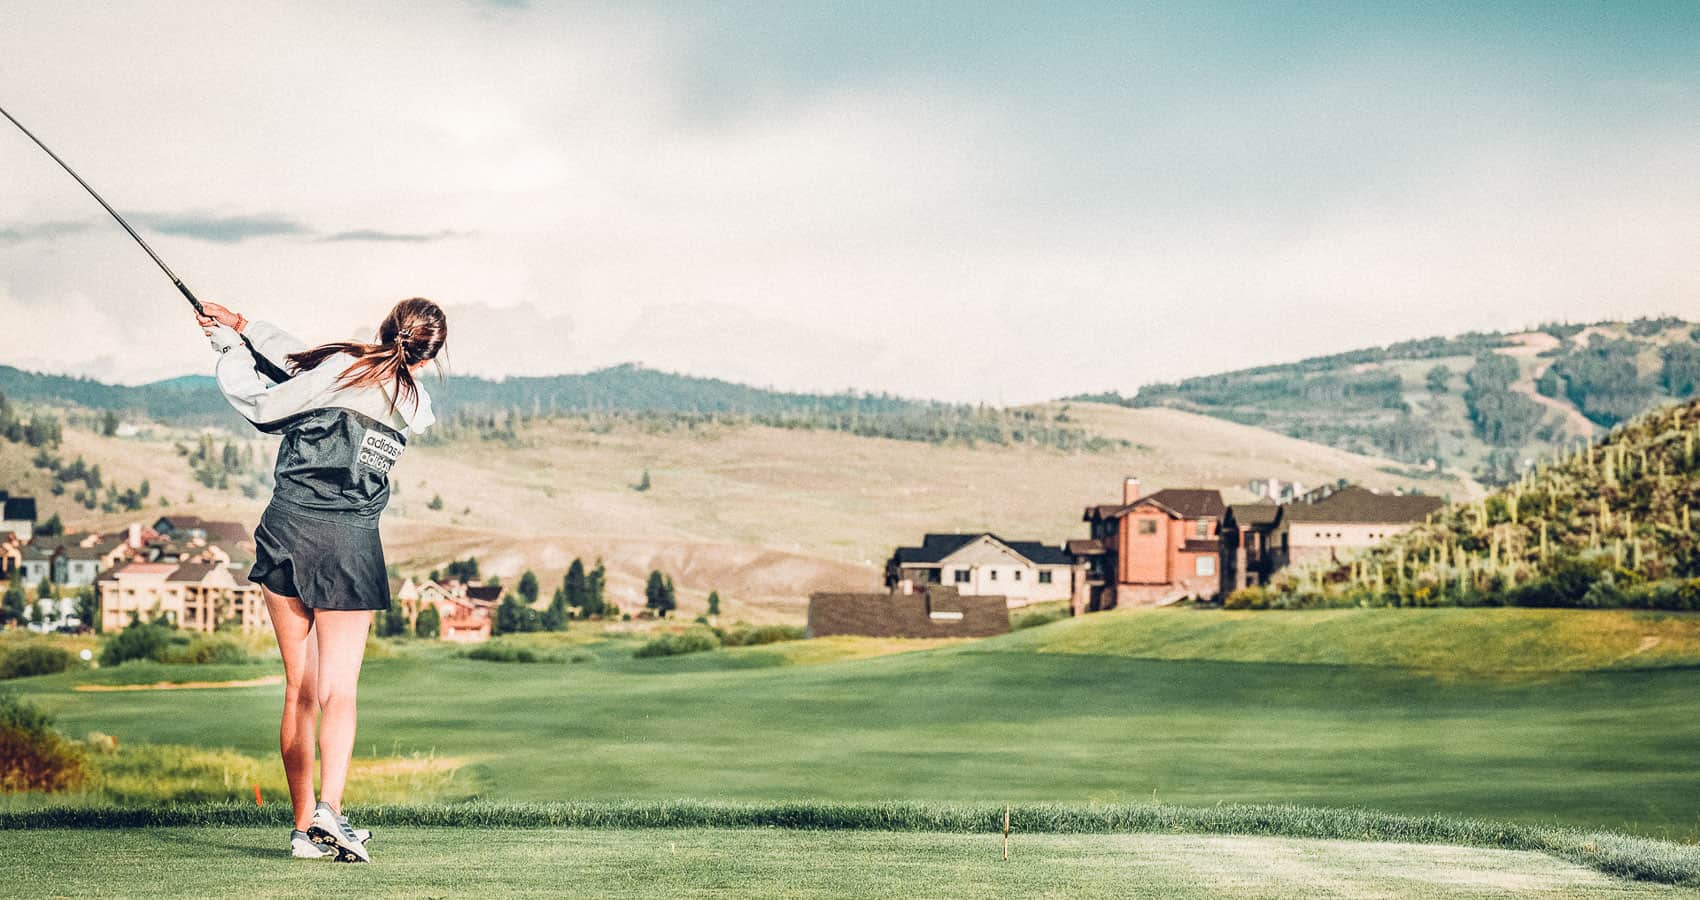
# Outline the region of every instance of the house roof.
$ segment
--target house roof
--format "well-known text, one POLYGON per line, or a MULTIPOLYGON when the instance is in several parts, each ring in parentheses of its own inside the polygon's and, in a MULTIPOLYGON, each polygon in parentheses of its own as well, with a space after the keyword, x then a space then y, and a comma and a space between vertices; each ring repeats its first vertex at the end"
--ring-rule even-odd
POLYGON ((1204 488, 1169 488, 1154 492, 1128 504, 1095 506, 1087 509, 1087 520, 1096 519, 1119 518, 1141 506, 1154 505, 1182 519, 1213 519, 1222 517, 1227 510, 1219 490, 1204 488))
POLYGON ((1229 507, 1229 511, 1234 515, 1236 522, 1243 525, 1252 524, 1267 524, 1275 521, 1278 517, 1280 510, 1280 506, 1272 502, 1258 502, 1260 503, 1235 504, 1229 507))
POLYGON ((1181 549, 1186 552, 1206 552, 1215 553, 1220 551, 1220 541, 1216 539, 1186 539, 1183 544, 1181 549))
POLYGON ((1099 540, 1073 539, 1066 542, 1065 549, 1071 556, 1100 555, 1106 552, 1103 542, 1099 540))
POLYGON ((887 637, 980 637, 1007 632, 1010 628, 1007 601, 1003 596, 976 595, 962 596, 951 586, 933 585, 921 593, 815 593, 810 596, 808 619, 810 633, 815 636, 847 634, 887 637))
POLYGON ((26 497, 12 497, 6 496, 0 503, 0 519, 8 521, 27 521, 34 522, 37 517, 36 502, 34 498, 26 497))
POLYGON ((198 527, 204 531, 206 539, 210 542, 224 544, 251 543, 251 538, 247 528, 238 522, 226 521, 203 521, 198 527))
POLYGON ((109 543, 105 541, 92 546, 68 545, 63 547, 64 554, 67 558, 75 560, 97 560, 102 558, 118 546, 119 542, 109 543))
POLYGON ((496 603, 500 601, 503 589, 500 585, 482 585, 474 586, 468 585, 465 590, 467 598, 471 600, 492 603, 496 603))
POLYGON ((161 563, 132 561, 120 564, 100 574, 99 580, 106 580, 121 575, 147 575, 168 574, 173 572, 179 567, 174 563, 161 563))
POLYGON ((190 582, 197 583, 202 581, 213 571, 221 567, 216 563, 187 563, 179 565, 168 577, 166 581, 175 582, 190 582))
POLYGON ((987 536, 1036 565, 1067 565, 1072 561, 1066 551, 1060 546, 1052 546, 1036 541, 1008 541, 988 532, 963 534, 925 534, 921 547, 899 547, 894 554, 899 565, 937 563, 971 543, 987 536))
POLYGON ((1444 505, 1440 497, 1423 495, 1381 494, 1357 485, 1350 485, 1334 492, 1325 498, 1310 503, 1291 503, 1284 508, 1287 521, 1299 522, 1400 524, 1421 521, 1444 505))

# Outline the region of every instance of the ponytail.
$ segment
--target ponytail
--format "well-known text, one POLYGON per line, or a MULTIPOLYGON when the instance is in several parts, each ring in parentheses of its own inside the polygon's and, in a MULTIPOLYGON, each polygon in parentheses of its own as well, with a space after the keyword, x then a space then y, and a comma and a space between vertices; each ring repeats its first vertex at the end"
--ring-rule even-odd
POLYGON ((414 364, 435 358, 446 340, 446 317, 438 305, 422 297, 399 302, 379 327, 380 344, 346 341, 329 343, 287 355, 286 361, 293 374, 313 369, 332 356, 345 353, 356 359, 338 378, 338 386, 344 388, 389 387, 392 413, 403 398, 416 405, 419 391, 412 369, 414 364))

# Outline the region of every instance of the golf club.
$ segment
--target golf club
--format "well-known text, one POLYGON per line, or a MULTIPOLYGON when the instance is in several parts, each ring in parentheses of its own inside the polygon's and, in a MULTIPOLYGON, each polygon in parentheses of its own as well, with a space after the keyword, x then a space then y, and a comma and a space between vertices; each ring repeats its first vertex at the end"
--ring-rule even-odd
MULTIPOLYGON (((84 188, 141 247, 172 282, 198 315, 205 316, 203 305, 189 288, 120 214, 60 157, 8 111, 0 106, 0 115, 5 117, 39 147, 84 188)), ((254 356, 260 373, 275 382, 280 383, 291 378, 290 374, 255 351, 254 356)), ((244 335, 241 339, 253 349, 244 335)))

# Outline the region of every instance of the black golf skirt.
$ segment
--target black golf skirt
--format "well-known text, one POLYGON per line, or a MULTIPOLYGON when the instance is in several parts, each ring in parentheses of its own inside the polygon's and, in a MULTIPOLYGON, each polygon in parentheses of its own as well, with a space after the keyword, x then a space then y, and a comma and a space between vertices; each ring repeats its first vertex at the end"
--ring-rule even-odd
POLYGON ((308 608, 335 610, 385 610, 391 605, 385 560, 376 522, 336 518, 329 515, 312 515, 273 503, 266 508, 255 530, 256 560, 248 578, 277 594, 299 598, 308 608))

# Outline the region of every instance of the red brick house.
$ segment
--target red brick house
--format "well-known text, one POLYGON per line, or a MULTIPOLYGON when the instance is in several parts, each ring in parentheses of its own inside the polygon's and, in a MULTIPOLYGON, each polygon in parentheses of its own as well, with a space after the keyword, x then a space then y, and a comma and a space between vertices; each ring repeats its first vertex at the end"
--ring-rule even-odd
POLYGON ((440 622, 439 637, 446 641, 465 643, 483 642, 491 638, 494 613, 499 604, 502 588, 496 585, 470 584, 459 581, 438 582, 427 580, 416 582, 409 577, 392 590, 393 600, 402 608, 410 630, 416 628, 418 612, 427 606, 437 609, 440 622))
POLYGON ((1125 479, 1122 503, 1087 507, 1083 518, 1092 531, 1088 541, 1070 541, 1069 550, 1086 569, 1085 590, 1075 592, 1076 613, 1124 607, 1160 605, 1191 596, 1211 597, 1218 591, 1219 523, 1226 510, 1219 490, 1202 488, 1169 488, 1143 496, 1138 478, 1125 479))

